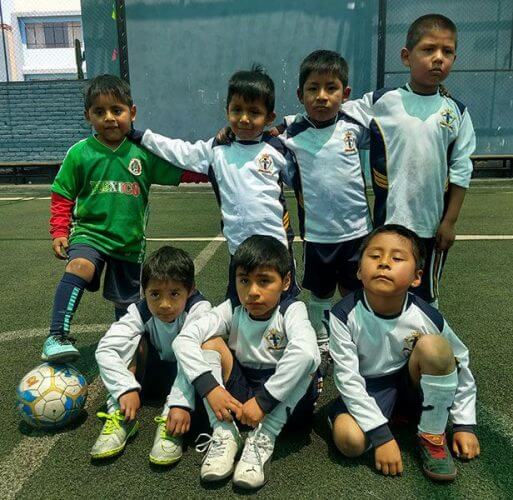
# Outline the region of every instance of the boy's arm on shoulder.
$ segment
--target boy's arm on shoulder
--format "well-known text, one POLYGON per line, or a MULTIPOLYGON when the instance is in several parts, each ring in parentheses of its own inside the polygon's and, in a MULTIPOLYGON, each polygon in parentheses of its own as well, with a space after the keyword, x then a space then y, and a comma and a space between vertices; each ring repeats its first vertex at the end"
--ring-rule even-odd
POLYGON ((471 118, 466 107, 462 115, 457 137, 453 144, 449 160, 449 183, 457 185, 463 188, 468 188, 473 168, 472 162, 470 156, 474 153, 476 146, 476 140, 475 133, 471 118))
POLYGON ((335 384, 350 414, 354 418, 369 440, 376 447, 393 439, 387 420, 373 398, 367 393, 365 381, 360 372, 357 347, 352 338, 348 321, 343 321, 330 312, 329 328, 330 332, 329 348, 334 364, 334 378, 335 384))
POLYGON ((342 112, 346 114, 355 120, 363 126, 369 128, 371 122, 374 117, 373 98, 373 92, 365 93, 362 98, 349 100, 344 102, 341 107, 342 112))
POLYGON ((112 324, 106 333, 99 341, 95 355, 103 383, 114 398, 118 399, 120 395, 132 390, 140 390, 140 385, 136 380, 134 374, 127 368, 134 357, 145 329, 144 324, 136 304, 131 304, 128 308, 127 314, 118 321, 112 324))

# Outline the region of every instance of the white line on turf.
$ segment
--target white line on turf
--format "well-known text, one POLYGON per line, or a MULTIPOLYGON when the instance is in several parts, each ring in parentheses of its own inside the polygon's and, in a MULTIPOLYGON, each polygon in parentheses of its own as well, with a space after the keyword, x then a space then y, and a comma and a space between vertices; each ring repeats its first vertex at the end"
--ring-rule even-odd
MULTIPOLYGON (((2 473, 0 477, 0 499, 14 499, 21 490, 26 482, 43 464, 44 460, 66 432, 51 435, 33 436, 24 436, 11 452, 0 461, 0 469, 2 473)), ((216 252, 222 241, 217 239, 207 245, 194 260, 195 268, 197 274, 201 271, 216 252)), ((98 405, 104 392, 100 377, 96 377, 89 386, 89 393, 85 408, 94 410, 98 405)), ((41 329, 33 330, 6 332, 0 335, 0 342, 14 338, 26 338, 39 335, 41 329)), ((106 325, 80 325, 73 329, 78 332, 94 331, 101 326, 103 330, 106 325)))
MULTIPOLYGON (((0 333, 0 343, 14 340, 18 340, 37 337, 42 336, 40 337, 46 336, 48 332, 45 328, 33 328, 35 329, 8 331, 0 333)), ((95 332, 105 332, 109 325, 107 324, 88 324, 86 325, 79 325, 73 326, 73 332, 81 334, 95 332)))

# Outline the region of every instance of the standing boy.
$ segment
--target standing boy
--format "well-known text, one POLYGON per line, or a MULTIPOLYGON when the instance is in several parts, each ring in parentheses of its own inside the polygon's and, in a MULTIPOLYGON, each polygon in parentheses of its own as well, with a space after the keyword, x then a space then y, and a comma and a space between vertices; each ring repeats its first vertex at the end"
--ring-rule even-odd
POLYGON ((98 413, 99 417, 106 420, 99 437, 91 450, 91 458, 100 459, 112 457, 122 452, 127 442, 138 430, 137 411, 145 400, 166 400, 161 416, 154 418, 158 425, 149 459, 153 464, 170 465, 182 457, 182 436, 189 430, 192 412, 195 408, 194 389, 178 368, 172 346, 173 341, 187 324, 208 312, 212 307, 194 287, 194 265, 189 255, 181 249, 165 246, 151 254, 143 265, 141 281, 145 299, 129 306, 127 314, 111 326, 99 343, 96 352, 96 358, 102 380, 109 393, 107 404, 107 413, 98 413))
POLYGON ((328 332, 324 323, 337 285, 342 296, 359 287, 360 283, 356 276, 358 251, 362 241, 372 228, 358 149, 367 147, 368 135, 364 127, 340 111, 341 104, 349 95, 347 62, 337 53, 327 50, 318 50, 308 55, 300 65, 298 96, 307 113, 286 118, 287 127, 279 139, 294 153, 297 162, 299 175, 295 177, 295 188, 299 209, 301 233, 304 240, 304 277, 302 286, 311 291, 308 309, 312 325, 316 331, 323 358, 323 369, 327 360, 328 332))
POLYGON ((410 81, 405 86, 394 89, 382 89, 365 95, 362 100, 348 102, 343 106, 343 110, 366 125, 371 135, 370 165, 375 196, 374 220, 375 226, 391 223, 404 225, 422 237, 427 250, 427 256, 422 283, 414 292, 430 303, 437 304, 439 282, 448 251, 455 239, 455 227, 472 172, 470 156, 475 148, 475 136, 471 118, 465 105, 451 97, 441 84, 449 75, 456 57, 457 29, 451 20, 439 14, 430 14, 418 18, 409 28, 405 46, 401 52, 402 63, 410 70, 410 81))
POLYGON ((145 230, 148 214, 148 197, 151 184, 179 185, 183 171, 168 164, 144 149, 126 140, 136 115, 128 84, 116 76, 104 75, 94 78, 88 85, 85 96, 85 116, 94 128, 96 133, 74 145, 68 152, 52 186, 50 230, 55 257, 68 260, 65 272, 56 290, 49 336, 43 346, 42 360, 58 362, 71 361, 79 356, 79 352, 74 346, 74 340, 69 335, 72 318, 80 302, 84 290, 95 291, 99 289, 101 275, 105 267, 104 297, 115 304, 117 320, 125 313, 128 305, 138 300, 140 295, 140 273, 145 247, 145 230))
POLYGON ((187 325, 173 344, 178 361, 187 378, 205 400, 205 404, 213 431, 201 469, 201 478, 205 481, 216 481, 228 477, 234 470, 235 457, 242 447, 241 435, 232 420, 232 413, 241 422, 254 428, 247 438, 233 477, 233 483, 242 488, 258 488, 267 481, 276 438, 291 415, 301 425, 310 420, 318 393, 317 389, 316 370, 320 361, 316 340, 303 303, 284 295, 291 284, 290 260, 287 248, 271 236, 253 235, 240 245, 233 258, 236 275, 237 303, 228 300, 216 307, 207 315, 187 325))
POLYGON ((476 387, 469 365, 469 350, 453 332, 441 314, 423 300, 408 292, 409 288, 420 286, 425 251, 417 235, 403 226, 385 225, 378 228, 366 238, 362 246, 358 274, 364 289, 351 294, 335 305, 330 315, 330 350, 334 363, 334 379, 341 396, 333 405, 330 414, 335 445, 345 456, 354 457, 373 447, 376 468, 386 475, 400 474, 403 470, 400 449, 388 426, 397 400, 402 401, 418 421, 418 440, 424 473, 436 480, 453 480, 457 471, 446 443, 445 428, 450 413, 453 423, 453 437, 452 448, 455 454, 463 459, 471 459, 480 454, 479 442, 474 432, 476 421, 476 387))

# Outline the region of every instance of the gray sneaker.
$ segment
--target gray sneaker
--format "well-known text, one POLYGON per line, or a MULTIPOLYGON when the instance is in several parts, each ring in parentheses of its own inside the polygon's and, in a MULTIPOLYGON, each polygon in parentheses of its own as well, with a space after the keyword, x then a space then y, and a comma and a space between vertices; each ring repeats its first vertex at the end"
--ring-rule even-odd
POLYGON ((92 448, 90 454, 93 459, 100 459, 112 457, 121 453, 125 447, 128 440, 137 433, 139 425, 137 419, 127 424, 122 413, 118 410, 113 413, 108 413, 100 412, 96 414, 100 418, 105 419, 105 423, 99 436, 92 448))
POLYGON ((168 434, 166 428, 167 419, 161 416, 154 419, 158 425, 152 449, 149 455, 149 459, 151 463, 159 465, 169 465, 178 461, 182 456, 182 437, 174 437, 168 434))

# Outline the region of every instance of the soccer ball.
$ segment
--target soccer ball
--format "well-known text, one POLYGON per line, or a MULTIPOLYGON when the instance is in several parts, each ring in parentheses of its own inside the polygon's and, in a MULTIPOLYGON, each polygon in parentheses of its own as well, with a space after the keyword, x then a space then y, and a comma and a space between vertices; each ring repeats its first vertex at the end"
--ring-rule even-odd
POLYGON ((30 425, 34 427, 50 429, 64 426, 72 421, 77 417, 84 405, 87 397, 87 384, 83 375, 74 367, 68 364, 43 363, 32 370, 23 377, 17 388, 17 407, 21 417, 30 425))

